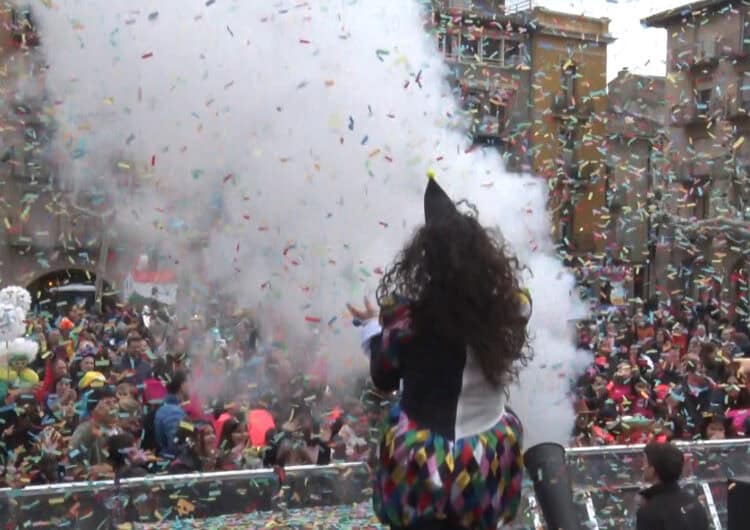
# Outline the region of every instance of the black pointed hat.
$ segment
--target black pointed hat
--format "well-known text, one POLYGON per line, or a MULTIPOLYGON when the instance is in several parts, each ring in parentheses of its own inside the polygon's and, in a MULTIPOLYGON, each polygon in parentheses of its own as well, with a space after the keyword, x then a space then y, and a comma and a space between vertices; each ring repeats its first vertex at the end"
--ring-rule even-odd
POLYGON ((458 213, 456 206, 444 190, 439 185, 435 180, 433 171, 428 171, 429 180, 424 195, 424 205, 425 223, 433 223, 440 220, 443 220, 458 213))

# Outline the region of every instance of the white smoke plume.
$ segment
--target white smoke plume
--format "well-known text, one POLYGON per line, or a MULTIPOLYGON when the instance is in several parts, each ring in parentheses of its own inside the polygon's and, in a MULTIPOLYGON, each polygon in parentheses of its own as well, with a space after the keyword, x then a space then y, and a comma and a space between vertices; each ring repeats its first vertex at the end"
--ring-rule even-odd
POLYGON ((421 220, 426 169, 433 166, 443 187, 456 199, 464 197, 477 204, 484 224, 498 224, 534 277, 528 281, 535 299, 533 320, 536 360, 524 373, 521 386, 513 391, 512 404, 526 424, 527 442, 568 439, 573 420, 567 384, 578 361, 567 321, 578 309, 571 295, 573 280, 552 255, 544 181, 505 172, 500 156, 479 150, 468 153, 455 100, 445 80, 447 71, 423 25, 423 3, 401 0, 164 0, 55 0, 50 8, 36 8, 49 69, 46 76, 59 128, 55 153, 64 177, 83 190, 95 186, 115 195, 119 233, 159 246, 193 276, 215 281, 240 297, 242 303, 277 315, 300 341, 317 340, 339 374, 364 374, 365 364, 343 309, 345 301, 357 302, 374 290, 380 273, 421 220), (198 251, 189 243, 197 237, 207 238, 209 247, 198 251))

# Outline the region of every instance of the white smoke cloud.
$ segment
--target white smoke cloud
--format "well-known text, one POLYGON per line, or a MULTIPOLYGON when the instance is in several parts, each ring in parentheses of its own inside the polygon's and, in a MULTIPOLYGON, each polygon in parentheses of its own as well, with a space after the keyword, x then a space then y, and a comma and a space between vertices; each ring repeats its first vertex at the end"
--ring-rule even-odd
POLYGON ((338 373, 363 373, 366 367, 343 311, 345 301, 357 301, 375 289, 379 274, 421 220, 425 171, 435 166, 440 181, 454 198, 465 197, 479 205, 482 222, 499 225, 521 259, 535 272, 529 283, 535 298, 534 329, 536 360, 523 374, 521 387, 513 390, 512 404, 525 422, 528 441, 567 440, 574 418, 566 395, 577 358, 566 321, 578 308, 571 297, 572 279, 552 256, 544 181, 505 172, 499 155, 477 151, 466 153, 455 101, 445 82, 446 70, 422 26, 422 4, 401 0, 151 1, 139 0, 58 0, 52 9, 37 9, 48 64, 47 85, 52 93, 60 128, 56 150, 63 174, 79 187, 102 187, 117 195, 117 228, 122 232, 157 245, 174 254, 181 267, 203 267, 206 279, 217 281, 239 295, 244 305, 261 306, 280 316, 300 341, 318 340, 338 373), (140 191, 114 190, 112 168, 119 161, 120 173, 137 179, 140 191), (190 251, 188 242, 199 235, 210 241, 206 251, 190 251))

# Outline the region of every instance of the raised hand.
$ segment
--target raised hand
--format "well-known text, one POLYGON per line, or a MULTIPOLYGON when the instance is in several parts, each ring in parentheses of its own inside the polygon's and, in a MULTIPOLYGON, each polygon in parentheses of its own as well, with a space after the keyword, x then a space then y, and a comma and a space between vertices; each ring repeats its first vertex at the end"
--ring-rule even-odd
POLYGON ((347 304, 347 308, 355 320, 362 322, 376 318, 377 314, 375 309, 372 305, 367 297, 365 297, 364 302, 365 306, 364 309, 357 308, 351 305, 352 304, 347 304))

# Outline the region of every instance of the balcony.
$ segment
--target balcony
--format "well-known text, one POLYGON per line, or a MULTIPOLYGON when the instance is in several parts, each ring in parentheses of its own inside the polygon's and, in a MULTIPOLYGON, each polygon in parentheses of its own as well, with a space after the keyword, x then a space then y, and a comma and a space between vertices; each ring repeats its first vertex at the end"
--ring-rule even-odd
POLYGON ((673 127, 687 127, 697 125, 705 125, 709 120, 709 104, 703 103, 689 102, 673 106, 669 116, 669 124, 673 127))
POLYGON ((574 117, 579 118, 586 118, 594 113, 594 102, 592 98, 587 98, 585 101, 577 99, 571 95, 562 93, 555 96, 551 104, 551 109, 553 116, 564 119, 574 117))
POLYGON ((732 120, 747 120, 750 116, 750 90, 743 90, 739 89, 737 94, 730 98, 728 98, 726 109, 728 118, 732 120))
POLYGON ((532 10, 532 0, 442 0, 441 6, 452 14, 462 14, 468 12, 483 16, 512 15, 532 10))
POLYGON ((504 124, 501 123, 502 118, 492 115, 482 115, 477 121, 473 128, 474 130, 474 136, 478 139, 482 138, 486 139, 490 138, 499 139, 502 135, 504 131, 504 124))
POLYGON ((559 166, 559 172, 572 190, 577 190, 586 184, 581 177, 581 174, 579 170, 579 163, 577 159, 575 149, 571 148, 563 148, 561 151, 559 156, 556 160, 559 166))
MULTIPOLYGON (((615 135, 625 138, 638 138, 655 139, 658 135, 663 133, 663 125, 662 120, 615 111, 613 108, 608 110, 606 126, 608 135, 615 135)), ((660 113, 654 112, 654 116, 661 117, 660 113)))
POLYGON ((627 202, 627 190, 625 186, 615 184, 615 185, 610 186, 606 193, 606 205, 610 212, 620 212, 627 202))
POLYGON ((711 40, 694 45, 692 48, 694 52, 693 60, 690 62, 689 66, 691 70, 709 69, 715 67, 718 63, 720 49, 716 40, 711 40))

